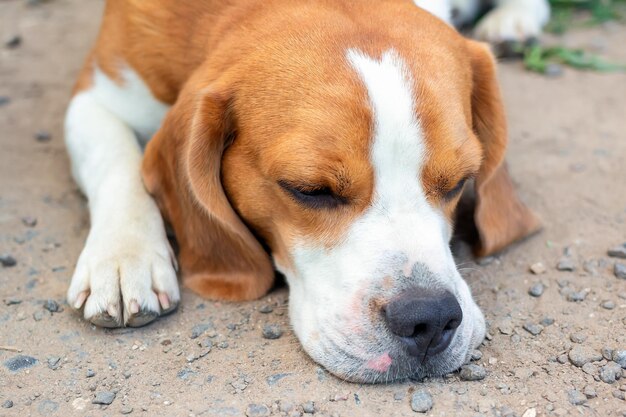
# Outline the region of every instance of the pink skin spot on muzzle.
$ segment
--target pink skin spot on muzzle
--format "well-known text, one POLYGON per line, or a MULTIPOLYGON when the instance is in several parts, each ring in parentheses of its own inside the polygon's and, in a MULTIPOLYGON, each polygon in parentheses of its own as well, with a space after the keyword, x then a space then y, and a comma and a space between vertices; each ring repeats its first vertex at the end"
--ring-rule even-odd
POLYGON ((386 372, 392 364, 392 360, 388 353, 385 353, 375 358, 370 360, 366 364, 366 368, 380 372, 386 372))

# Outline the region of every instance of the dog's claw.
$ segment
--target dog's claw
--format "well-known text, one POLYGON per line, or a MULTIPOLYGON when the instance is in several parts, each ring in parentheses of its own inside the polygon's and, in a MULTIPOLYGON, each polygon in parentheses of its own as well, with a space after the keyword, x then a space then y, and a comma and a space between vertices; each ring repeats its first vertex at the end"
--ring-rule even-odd
POLYGON ((131 314, 126 322, 126 326, 131 327, 141 327, 155 320, 159 316, 158 312, 151 311, 149 310, 141 309, 136 313, 131 314))
POLYGON ((90 322, 95 325, 100 327, 111 328, 115 328, 122 327, 122 323, 117 317, 113 316, 107 312, 103 312, 94 316, 89 319, 90 322))

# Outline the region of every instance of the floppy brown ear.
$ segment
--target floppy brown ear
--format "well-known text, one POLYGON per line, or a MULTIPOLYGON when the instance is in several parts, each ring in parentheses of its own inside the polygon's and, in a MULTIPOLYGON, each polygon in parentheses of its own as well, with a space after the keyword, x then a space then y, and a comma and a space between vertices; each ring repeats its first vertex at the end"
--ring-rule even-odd
POLYGON ((230 99, 227 94, 206 88, 200 92, 188 87, 181 95, 164 120, 161 128, 147 145, 142 170, 146 187, 156 200, 166 220, 172 225, 180 248, 179 261, 184 284, 204 297, 213 299, 237 301, 255 299, 265 294, 270 288, 274 279, 274 270, 268 254, 231 207, 221 182, 221 161, 223 153, 234 131, 235 120, 229 105, 230 99))
POLYGON ((483 161, 475 183, 476 205, 474 213, 474 221, 480 238, 474 252, 478 256, 486 256, 502 249, 513 242, 539 230, 541 226, 538 218, 517 196, 504 159, 507 142, 507 129, 504 109, 496 77, 495 61, 487 45, 478 42, 468 41, 468 50, 470 55, 473 75, 472 103, 472 117, 474 131, 483 145, 483 161))

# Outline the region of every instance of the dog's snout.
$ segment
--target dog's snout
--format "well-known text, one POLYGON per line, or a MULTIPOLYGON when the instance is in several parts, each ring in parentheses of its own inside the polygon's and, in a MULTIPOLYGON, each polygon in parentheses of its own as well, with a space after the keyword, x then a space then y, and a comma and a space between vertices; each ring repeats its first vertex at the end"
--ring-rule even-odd
POLYGON ((403 292, 384 307, 384 314, 389 328, 399 339, 406 348, 409 355, 422 358, 440 353, 448 347, 457 328, 461 323, 463 316, 462 310, 455 296, 448 291, 438 291, 416 288, 403 292))

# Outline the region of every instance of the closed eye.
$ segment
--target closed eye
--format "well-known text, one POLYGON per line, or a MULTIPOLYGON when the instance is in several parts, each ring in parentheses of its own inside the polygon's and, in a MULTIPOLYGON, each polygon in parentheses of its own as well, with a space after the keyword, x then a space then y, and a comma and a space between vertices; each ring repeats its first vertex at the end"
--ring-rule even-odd
POLYGON ((291 182, 281 180, 277 182, 290 196, 293 199, 300 204, 315 209, 333 208, 347 203, 347 199, 334 193, 332 189, 328 186, 310 185, 298 185, 290 183, 291 182))
POLYGON ((468 177, 466 177, 461 180, 451 189, 447 191, 444 195, 444 199, 449 201, 453 199, 460 193, 468 179, 468 177))

